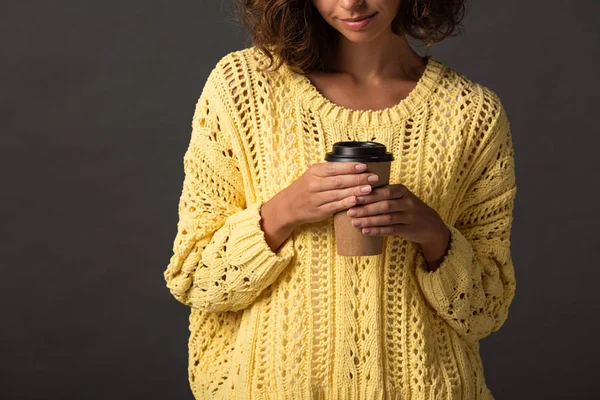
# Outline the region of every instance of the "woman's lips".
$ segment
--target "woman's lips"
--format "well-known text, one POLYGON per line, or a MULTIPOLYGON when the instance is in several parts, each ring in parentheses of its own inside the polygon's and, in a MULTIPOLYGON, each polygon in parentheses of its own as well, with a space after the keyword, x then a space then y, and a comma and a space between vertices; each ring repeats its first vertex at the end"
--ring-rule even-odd
POLYGON ((376 13, 366 18, 356 21, 347 21, 341 20, 344 25, 348 28, 352 30, 359 30, 363 29, 367 26, 369 25, 369 24, 376 14, 376 13))

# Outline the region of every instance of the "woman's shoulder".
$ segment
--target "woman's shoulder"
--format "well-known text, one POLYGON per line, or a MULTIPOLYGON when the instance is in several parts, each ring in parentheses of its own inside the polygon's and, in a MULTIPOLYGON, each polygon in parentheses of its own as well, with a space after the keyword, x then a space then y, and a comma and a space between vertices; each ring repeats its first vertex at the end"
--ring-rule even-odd
MULTIPOLYGON (((241 50, 236 50, 228 52, 221 56, 212 67, 207 78, 207 82, 220 88, 221 89, 227 89, 226 86, 233 80, 243 78, 243 69, 244 65, 243 61, 245 48, 241 50)), ((229 90, 222 90, 222 94, 229 90)))
POLYGON ((448 104, 455 110, 444 110, 440 109, 442 114, 455 115, 462 126, 467 128, 463 131, 469 133, 467 139, 474 145, 483 148, 489 143, 500 143, 504 141, 506 136, 510 134, 510 125, 504 105, 498 94, 492 87, 472 79, 463 73, 446 66, 443 77, 436 91, 438 97, 432 104, 448 104))
POLYGON ((467 113, 473 117, 477 117, 490 122, 496 119, 504 109, 501 99, 497 92, 491 87, 479 81, 474 80, 462 72, 456 70, 441 62, 444 66, 444 73, 437 90, 438 96, 443 98, 447 102, 453 102, 455 106, 463 113, 467 113))
MULTIPOLYGON (((208 76, 205 88, 210 87, 209 96, 217 96, 217 102, 223 106, 219 108, 225 111, 234 124, 241 129, 259 125, 266 116, 275 117, 280 115, 279 109, 289 94, 283 95, 288 91, 286 82, 280 82, 285 79, 289 77, 285 64, 279 70, 269 71, 264 71, 269 65, 269 59, 257 48, 253 46, 228 52, 221 56, 214 65, 208 76)), ((249 132, 240 132, 245 135, 249 132)))
MULTIPOLYGON (((278 70, 268 68, 270 60, 257 46, 251 46, 225 53, 217 62, 210 74, 217 78, 223 79, 228 82, 235 80, 248 80, 252 78, 255 82, 260 76, 273 78, 278 76, 283 77, 287 68, 284 63, 278 70)), ((275 61, 277 61, 276 55, 273 55, 275 61)))
POLYGON ((259 49, 255 45, 225 53, 215 64, 209 74, 208 81, 215 87, 226 102, 231 102, 237 105, 247 104, 254 101, 253 97, 260 96, 265 98, 265 91, 269 92, 272 88, 287 86, 281 80, 289 77, 285 63, 277 70, 269 69, 269 58, 259 49))

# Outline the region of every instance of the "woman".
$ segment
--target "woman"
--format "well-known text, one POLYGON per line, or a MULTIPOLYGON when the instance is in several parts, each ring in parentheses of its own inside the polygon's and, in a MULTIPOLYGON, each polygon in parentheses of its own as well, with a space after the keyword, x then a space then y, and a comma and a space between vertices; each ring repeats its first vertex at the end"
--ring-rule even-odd
POLYGON ((485 382, 478 341, 502 327, 515 292, 515 279, 510 250, 510 234, 516 189, 512 140, 508 119, 498 96, 492 90, 472 81, 431 56, 421 57, 405 42, 408 34, 431 44, 453 33, 463 14, 463 1, 373 0, 257 0, 240 2, 243 19, 253 36, 254 46, 225 55, 210 73, 195 109, 190 143, 184 158, 185 177, 179 207, 179 222, 171 259, 163 276, 173 296, 190 308, 189 381, 197 399, 494 399, 485 382), (385 144, 394 155, 389 184, 372 189, 368 171, 354 169, 361 163, 326 163, 323 158, 336 141, 369 140, 385 144), (342 257, 336 253, 332 214, 348 211, 364 234, 384 236, 384 251, 380 256, 342 257))

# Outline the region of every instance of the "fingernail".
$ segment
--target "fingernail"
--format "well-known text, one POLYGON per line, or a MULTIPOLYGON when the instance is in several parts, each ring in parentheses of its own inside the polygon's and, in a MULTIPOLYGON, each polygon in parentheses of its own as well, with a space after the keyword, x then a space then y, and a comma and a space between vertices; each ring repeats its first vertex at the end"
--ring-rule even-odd
POLYGON ((365 193, 369 193, 371 190, 371 186, 364 186, 361 188, 361 192, 365 193))
POLYGON ((366 170, 366 166, 367 167, 365 164, 357 164, 359 165, 355 165, 357 166, 355 167, 357 171, 362 171, 366 170))
POLYGON ((376 175, 371 175, 373 176, 369 176, 368 179, 369 182, 374 182, 378 181, 378 176, 376 175))

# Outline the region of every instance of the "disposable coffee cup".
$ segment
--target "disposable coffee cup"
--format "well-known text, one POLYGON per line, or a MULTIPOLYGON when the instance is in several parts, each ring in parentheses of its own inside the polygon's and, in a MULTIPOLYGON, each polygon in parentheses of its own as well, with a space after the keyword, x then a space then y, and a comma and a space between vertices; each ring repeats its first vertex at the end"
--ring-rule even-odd
MULTIPOLYGON (((335 143, 331 152, 326 153, 325 160, 331 162, 358 162, 366 164, 367 168, 363 173, 367 172, 377 174, 379 179, 376 183, 370 184, 373 189, 389 184, 391 163, 394 159, 392 153, 386 151, 386 146, 378 142, 364 141, 345 141, 335 143)), ((368 256, 381 254, 383 249, 383 237, 363 235, 361 227, 355 227, 351 224, 352 218, 347 215, 347 209, 334 214, 334 224, 337 252, 339 256, 368 256)))

